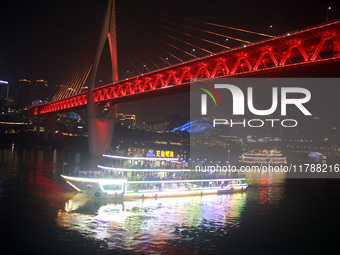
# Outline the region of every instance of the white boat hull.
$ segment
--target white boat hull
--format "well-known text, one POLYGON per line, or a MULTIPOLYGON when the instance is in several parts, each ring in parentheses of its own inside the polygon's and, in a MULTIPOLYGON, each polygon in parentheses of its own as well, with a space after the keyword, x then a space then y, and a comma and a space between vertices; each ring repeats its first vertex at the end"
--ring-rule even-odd
POLYGON ((66 181, 71 186, 79 192, 85 193, 87 195, 92 198, 119 198, 123 196, 125 192, 126 186, 126 180, 112 179, 103 179, 87 178, 67 176, 61 175, 66 181), (116 186, 118 187, 114 190, 108 190, 104 188, 109 185, 116 186))
MULTIPOLYGON (((158 190, 158 189, 153 190, 134 192, 136 191, 127 190, 128 181, 124 179, 105 179, 87 178, 67 176, 62 175, 66 182, 79 192, 81 192, 92 198, 109 199, 122 199, 151 198, 170 197, 183 196, 204 195, 219 194, 245 191, 248 187, 247 183, 230 184, 223 186, 213 186, 197 188, 158 190), (108 191, 108 187, 112 189, 108 191)), ((219 179, 218 181, 222 181, 235 180, 237 179, 219 179)), ((187 180, 189 184, 195 180, 187 180)), ((211 180, 211 183, 217 182, 217 180, 211 180)))

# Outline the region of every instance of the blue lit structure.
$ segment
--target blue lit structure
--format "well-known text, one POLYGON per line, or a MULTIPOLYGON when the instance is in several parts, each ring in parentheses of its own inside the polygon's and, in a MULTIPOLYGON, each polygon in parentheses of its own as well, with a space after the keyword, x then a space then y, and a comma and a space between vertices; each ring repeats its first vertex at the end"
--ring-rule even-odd
POLYGON ((189 122, 183 125, 173 129, 171 132, 181 132, 196 133, 207 134, 212 132, 216 132, 216 130, 212 125, 211 121, 204 117, 201 118, 190 122, 189 122))

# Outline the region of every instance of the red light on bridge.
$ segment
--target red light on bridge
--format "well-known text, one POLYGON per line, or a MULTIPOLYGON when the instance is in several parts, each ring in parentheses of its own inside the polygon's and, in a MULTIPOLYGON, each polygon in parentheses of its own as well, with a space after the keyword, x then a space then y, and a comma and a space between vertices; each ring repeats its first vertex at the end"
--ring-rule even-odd
MULTIPOLYGON (((115 101, 126 96, 147 93, 172 86, 177 87, 188 86, 191 79, 203 78, 207 79, 214 78, 220 78, 252 75, 252 77, 279 76, 283 73, 287 75, 290 71, 293 75, 299 70, 321 66, 340 65, 340 50, 339 39, 337 35, 340 31, 340 21, 327 24, 284 36, 274 38, 249 45, 245 48, 241 47, 202 58, 201 59, 180 64, 130 79, 127 81, 123 80, 116 83, 95 89, 94 93, 96 102, 102 102, 115 101)), ((87 93, 82 93, 69 98, 58 101, 40 105, 33 108, 36 116, 38 112, 45 113, 64 110, 86 105, 87 101, 87 93)))

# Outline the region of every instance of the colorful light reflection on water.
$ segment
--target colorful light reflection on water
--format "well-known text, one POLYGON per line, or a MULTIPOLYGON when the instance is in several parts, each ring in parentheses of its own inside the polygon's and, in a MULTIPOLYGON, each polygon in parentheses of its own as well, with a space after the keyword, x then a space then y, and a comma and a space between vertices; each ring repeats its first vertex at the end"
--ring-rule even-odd
POLYGON ((63 162, 68 162, 65 171, 69 169, 84 169, 87 165, 87 154, 81 152, 50 149, 26 148, 9 148, 0 148, 0 229, 2 233, 0 253, 9 250, 11 254, 136 254, 273 254, 326 254, 338 247, 337 234, 339 229, 337 225, 339 212, 336 206, 340 193, 340 180, 301 180, 269 175, 247 176, 249 187, 246 193, 204 196, 171 198, 140 201, 127 201, 123 203, 114 203, 110 201, 92 200, 72 190, 60 176, 63 169, 63 162))
POLYGON ((57 224, 62 227, 77 231, 83 235, 95 239, 104 240, 109 248, 118 249, 129 250, 137 252, 142 252, 146 249, 150 249, 149 245, 155 246, 162 245, 167 245, 169 241, 173 241, 177 239, 190 242, 196 237, 189 232, 192 228, 202 227, 211 232, 222 228, 225 233, 238 227, 240 223, 240 217, 245 205, 247 195, 244 193, 236 193, 216 196, 198 196, 190 197, 168 198, 153 200, 126 201, 121 203, 108 203, 104 201, 94 201, 81 194, 77 195, 66 203, 65 207, 65 211, 59 211, 57 218, 57 224))

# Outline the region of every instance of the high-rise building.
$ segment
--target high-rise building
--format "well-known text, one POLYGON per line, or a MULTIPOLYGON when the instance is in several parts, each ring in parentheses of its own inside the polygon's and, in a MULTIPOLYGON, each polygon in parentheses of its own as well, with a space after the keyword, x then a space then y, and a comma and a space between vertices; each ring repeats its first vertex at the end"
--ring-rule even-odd
POLYGON ((35 84, 34 89, 33 99, 36 100, 48 101, 49 94, 48 87, 48 82, 41 79, 40 80, 36 80, 35 84))
POLYGON ((33 100, 32 95, 31 81, 26 79, 20 79, 19 82, 18 100, 18 104, 19 108, 23 108, 28 107, 30 106, 33 100))
POLYGON ((8 100, 8 94, 9 90, 8 83, 7 81, 0 80, 0 110, 2 110, 2 108, 7 106, 6 100, 8 100))

